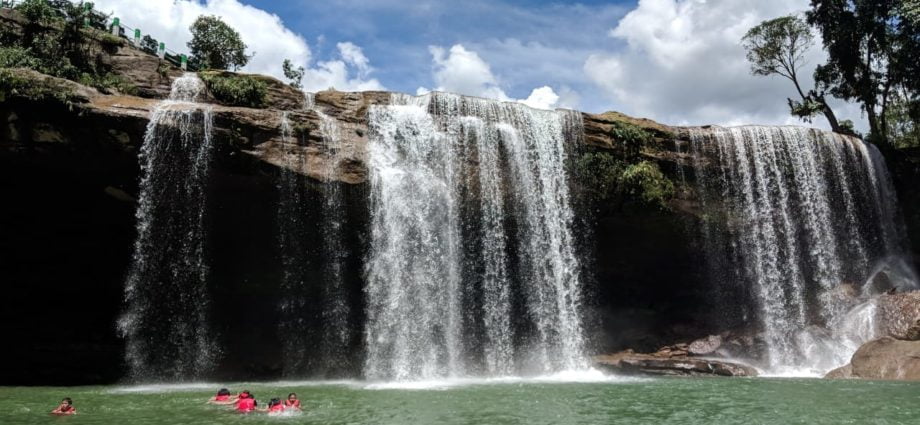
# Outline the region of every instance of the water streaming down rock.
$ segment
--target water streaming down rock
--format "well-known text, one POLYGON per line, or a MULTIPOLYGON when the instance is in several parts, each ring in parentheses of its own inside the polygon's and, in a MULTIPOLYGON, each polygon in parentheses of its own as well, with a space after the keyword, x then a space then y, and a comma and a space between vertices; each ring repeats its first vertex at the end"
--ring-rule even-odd
POLYGON ((210 371, 219 353, 209 325, 208 267, 205 254, 205 234, 206 190, 212 147, 212 117, 210 108, 194 102, 202 88, 202 83, 195 74, 187 74, 174 81, 169 99, 160 103, 150 117, 140 154, 141 178, 137 213, 137 233, 132 264, 126 283, 126 310, 119 321, 119 330, 126 339, 126 361, 134 379, 168 378, 178 380, 193 379, 210 371))
POLYGON ((514 373, 516 367, 541 372, 585 367, 580 311, 579 267, 571 234, 572 218, 565 167, 567 146, 581 140, 580 115, 572 112, 535 110, 522 105, 437 93, 419 97, 394 96, 392 105, 370 107, 371 140, 369 148, 372 217, 370 254, 367 263, 366 377, 374 379, 425 379, 463 375, 481 371, 492 376, 514 373), (522 330, 512 328, 514 292, 522 294, 527 324, 522 330), (504 221, 508 213, 517 225, 508 228, 504 221), (478 205, 469 216, 464 213, 464 205, 478 205), (522 340, 523 349, 515 351, 514 340, 522 340))
POLYGON ((341 165, 342 155, 339 129, 336 120, 315 109, 321 120, 320 129, 325 147, 325 166, 321 173, 325 182, 323 186, 322 214, 323 218, 322 232, 323 250, 323 287, 322 291, 323 351, 322 355, 327 373, 342 373, 344 365, 343 361, 349 357, 352 334, 349 322, 351 311, 345 276, 349 252, 345 242, 347 219, 344 194, 342 183, 334 181, 341 165))
POLYGON ((703 233, 714 269, 738 271, 719 276, 727 292, 750 291, 769 350, 768 368, 777 371, 789 368, 823 370, 845 363, 852 352, 852 338, 844 338, 839 332, 849 332, 853 326, 842 326, 851 315, 864 316, 853 309, 857 297, 870 295, 861 286, 874 264, 885 258, 904 255, 904 241, 898 239, 896 205, 887 171, 875 148, 854 138, 798 127, 740 127, 691 131, 697 186, 704 213, 703 233), (857 286, 854 294, 847 294, 847 285, 857 286))
POLYGON ((282 347, 283 365, 282 374, 288 377, 303 376, 311 367, 308 351, 315 343, 308 331, 310 319, 308 305, 311 299, 308 287, 312 258, 307 249, 308 218, 307 207, 309 201, 301 176, 292 170, 302 169, 306 160, 298 149, 299 144, 293 132, 288 112, 282 112, 280 128, 283 148, 287 151, 285 157, 286 167, 281 168, 278 182, 279 202, 277 214, 279 250, 282 264, 279 337, 282 347))

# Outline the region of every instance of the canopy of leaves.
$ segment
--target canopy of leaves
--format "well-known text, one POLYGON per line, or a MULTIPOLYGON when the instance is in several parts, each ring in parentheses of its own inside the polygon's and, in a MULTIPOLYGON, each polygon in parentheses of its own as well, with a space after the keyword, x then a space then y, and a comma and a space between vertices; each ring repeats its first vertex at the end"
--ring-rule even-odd
POLYGON ((920 29, 916 15, 919 9, 916 0, 811 0, 812 8, 807 14, 808 22, 820 31, 823 43, 828 55, 828 61, 814 72, 816 81, 828 87, 832 95, 841 99, 860 103, 868 118, 870 127, 870 138, 876 142, 887 143, 889 130, 887 110, 895 99, 894 92, 899 91, 907 95, 907 102, 916 101, 920 88, 920 29))
POLYGON ((246 65, 252 56, 246 54, 247 45, 242 41, 238 32, 224 22, 217 16, 206 16, 202 15, 191 25, 190 30, 192 34, 192 39, 188 44, 191 54, 199 59, 203 68, 222 70, 230 69, 235 70, 246 65))
POLYGON ((811 32, 807 24, 797 16, 786 16, 764 22, 750 29, 742 39, 742 43, 747 51, 747 58, 751 64, 752 74, 766 76, 776 74, 795 80, 799 68, 803 65, 805 55, 814 42, 811 32))
POLYGON ((303 67, 299 67, 295 68, 292 63, 289 59, 285 59, 283 63, 283 70, 285 77, 289 80, 289 85, 294 88, 298 89, 302 89, 302 81, 305 71, 303 67))

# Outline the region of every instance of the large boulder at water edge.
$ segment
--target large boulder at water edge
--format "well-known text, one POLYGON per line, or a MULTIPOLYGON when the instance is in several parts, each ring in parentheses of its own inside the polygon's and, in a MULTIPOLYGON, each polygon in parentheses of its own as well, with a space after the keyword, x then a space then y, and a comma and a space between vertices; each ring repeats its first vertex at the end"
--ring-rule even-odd
POLYGON ((596 356, 594 360, 595 365, 601 368, 618 374, 635 375, 691 376, 758 376, 756 369, 745 365, 712 359, 694 358, 683 355, 668 357, 657 354, 646 354, 636 353, 631 350, 627 350, 616 354, 596 356))
POLYGON ((914 341, 920 340, 920 291, 913 291, 904 293, 882 295, 878 299, 878 309, 877 316, 880 334, 903 340, 914 341))
POLYGON ((865 379, 920 380, 920 341, 901 341, 887 336, 867 343, 860 347, 851 359, 853 375, 865 379))
POLYGON ((904 341, 889 337, 884 337, 867 343, 861 346, 853 356, 849 365, 834 370, 827 374, 825 378, 836 379, 849 378, 920 381, 920 341, 904 341))

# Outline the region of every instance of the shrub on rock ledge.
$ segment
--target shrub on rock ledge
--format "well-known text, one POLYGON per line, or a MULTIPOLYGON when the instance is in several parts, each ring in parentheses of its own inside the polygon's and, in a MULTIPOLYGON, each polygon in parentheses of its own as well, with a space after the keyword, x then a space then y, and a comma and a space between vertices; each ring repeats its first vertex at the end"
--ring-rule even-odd
POLYGON ((263 106, 267 95, 268 87, 266 83, 257 77, 253 76, 236 74, 228 72, 201 72, 200 77, 205 83, 211 95, 219 102, 228 105, 258 108, 263 106))

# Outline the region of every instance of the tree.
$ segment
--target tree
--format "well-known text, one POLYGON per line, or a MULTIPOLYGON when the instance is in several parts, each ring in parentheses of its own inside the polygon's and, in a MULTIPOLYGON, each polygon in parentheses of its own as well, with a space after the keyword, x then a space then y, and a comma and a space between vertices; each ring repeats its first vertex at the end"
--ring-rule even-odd
POLYGON ((202 67, 206 68, 223 70, 230 69, 236 70, 247 64, 252 55, 246 55, 247 45, 242 41, 238 32, 224 22, 217 16, 206 16, 202 15, 197 18, 190 28, 193 38, 188 44, 191 54, 200 60, 202 67))
POLYGON ((157 54, 159 49, 159 41, 155 39, 149 35, 144 35, 141 41, 141 49, 149 53, 153 54, 157 54))
POLYGON ((812 33, 807 23, 795 15, 765 21, 749 30, 742 39, 742 44, 747 51, 747 58, 751 65, 751 72, 755 75, 764 76, 779 75, 792 81, 802 101, 787 99, 792 114, 808 122, 816 114, 823 113, 834 131, 838 132, 843 131, 833 111, 827 103, 823 92, 816 89, 805 92, 799 80, 799 71, 805 65, 807 52, 814 44, 812 33))
POLYGON ((289 59, 285 59, 283 63, 283 72, 286 78, 290 80, 289 85, 294 88, 298 89, 302 89, 302 81, 305 71, 305 70, 302 66, 295 69, 292 63, 289 59))
POLYGON ((870 129, 870 139, 881 144, 889 144, 890 119, 893 115, 888 110, 896 103, 909 104, 917 101, 920 85, 920 32, 916 13, 919 9, 916 0, 811 0, 812 9, 807 14, 808 23, 818 29, 828 56, 828 62, 819 66, 815 73, 816 81, 829 88, 829 93, 838 98, 859 103, 868 118, 870 129))

